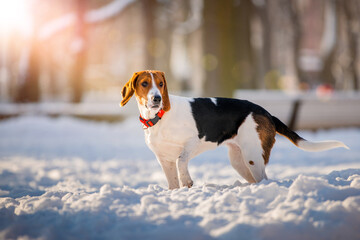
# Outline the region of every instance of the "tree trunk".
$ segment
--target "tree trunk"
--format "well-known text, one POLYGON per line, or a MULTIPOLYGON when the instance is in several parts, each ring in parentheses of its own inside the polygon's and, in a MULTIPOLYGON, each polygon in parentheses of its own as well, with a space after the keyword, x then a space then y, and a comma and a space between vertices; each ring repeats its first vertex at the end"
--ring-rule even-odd
POLYGON ((325 29, 324 38, 322 42, 323 46, 322 45, 323 51, 323 67, 321 73, 321 81, 325 83, 331 84, 331 85, 335 83, 335 77, 333 73, 333 67, 336 60, 335 58, 338 46, 339 36, 337 36, 339 32, 340 24, 340 18, 339 3, 335 0, 325 2, 326 6, 325 7, 325 14, 325 28, 336 28, 334 29, 325 29), (331 19, 335 17, 335 20, 331 19), (331 25, 327 26, 329 23, 331 25), (334 22, 332 25, 332 21, 334 22))
POLYGON ((257 58, 255 62, 256 64, 256 69, 255 74, 258 82, 257 86, 265 89, 265 75, 271 71, 273 66, 271 64, 271 59, 272 39, 271 35, 273 26, 272 28, 271 20, 269 16, 270 14, 269 5, 270 5, 269 1, 264 1, 264 3, 256 5, 255 6, 256 15, 258 16, 261 23, 261 39, 260 45, 258 48, 257 58))
POLYGON ((39 55, 38 57, 39 44, 35 37, 31 40, 29 48, 25 47, 22 53, 19 70, 19 81, 15 98, 15 102, 38 102, 40 99, 39 74, 39 55))
POLYGON ((288 1, 286 0, 285 3, 287 3, 290 14, 290 17, 293 28, 293 47, 292 45, 293 53, 293 65, 294 63, 296 77, 298 78, 298 82, 304 82, 302 81, 308 82, 308 80, 305 75, 301 68, 300 63, 300 58, 301 42, 302 32, 300 14, 297 5, 296 1, 288 1))
POLYGON ((251 43, 251 22, 254 9, 252 1, 241 1, 234 9, 234 20, 233 20, 235 29, 234 29, 233 33, 235 41, 234 43, 236 62, 231 72, 237 83, 237 88, 256 88, 257 84, 254 77, 254 54, 251 43))
POLYGON ((145 47, 144 45, 145 50, 144 69, 154 69, 155 67, 155 57, 157 49, 156 50, 157 46, 158 43, 155 38, 156 34, 155 21, 155 13, 157 4, 156 0, 145 0, 141 1, 143 11, 144 23, 144 41, 145 47))
POLYGON ((344 2, 343 0, 345 17, 347 22, 347 28, 348 42, 350 58, 350 64, 349 68, 352 83, 354 90, 359 91, 359 78, 357 69, 358 55, 358 46, 360 34, 359 35, 360 26, 359 22, 360 20, 359 16, 360 12, 360 5, 357 1, 353 1, 349 0, 344 2))
POLYGON ((231 97, 236 86, 236 80, 233 76, 232 72, 235 60, 235 53, 233 33, 234 29, 234 21, 232 8, 233 4, 233 0, 225 0, 223 1, 204 1, 203 45, 204 49, 203 63, 205 69, 204 96, 216 96, 231 97))
POLYGON ((77 17, 75 29, 76 32, 76 36, 72 44, 72 50, 74 53, 74 63, 70 74, 70 79, 72 92, 71 101, 77 103, 81 102, 83 96, 84 88, 84 73, 86 65, 87 47, 87 33, 86 28, 87 28, 84 17, 86 12, 86 1, 81 0, 77 0, 76 3, 77 17))

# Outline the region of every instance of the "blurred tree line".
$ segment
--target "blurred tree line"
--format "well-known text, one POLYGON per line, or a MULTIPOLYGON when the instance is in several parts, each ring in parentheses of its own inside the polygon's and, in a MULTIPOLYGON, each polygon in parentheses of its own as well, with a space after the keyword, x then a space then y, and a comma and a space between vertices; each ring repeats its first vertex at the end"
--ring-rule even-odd
POLYGON ((156 69, 165 71, 171 89, 179 91, 193 91, 196 95, 209 96, 232 96, 234 91, 239 88, 264 89, 284 89, 288 90, 311 89, 324 83, 338 90, 359 90, 360 52, 360 1, 354 0, 193 0, 29 0, 32 26, 31 32, 25 35, 20 32, 7 32, 0 35, 2 42, 0 49, 0 92, 2 101, 31 102, 47 99, 54 100, 63 98, 75 102, 80 102, 88 91, 106 91, 110 89, 118 89, 126 82, 133 72, 146 69, 156 69))

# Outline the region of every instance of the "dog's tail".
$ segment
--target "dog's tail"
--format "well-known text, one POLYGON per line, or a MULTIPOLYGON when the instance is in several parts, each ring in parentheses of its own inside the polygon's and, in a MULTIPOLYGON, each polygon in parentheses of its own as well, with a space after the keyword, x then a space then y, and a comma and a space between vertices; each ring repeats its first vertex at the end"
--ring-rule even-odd
POLYGON ((315 152, 328 150, 331 149, 341 147, 348 149, 350 148, 343 143, 343 142, 331 140, 327 141, 313 142, 308 141, 298 135, 298 134, 291 130, 282 122, 277 118, 273 116, 272 115, 272 119, 275 125, 276 130, 278 134, 285 136, 287 138, 294 144, 301 149, 305 151, 315 152))

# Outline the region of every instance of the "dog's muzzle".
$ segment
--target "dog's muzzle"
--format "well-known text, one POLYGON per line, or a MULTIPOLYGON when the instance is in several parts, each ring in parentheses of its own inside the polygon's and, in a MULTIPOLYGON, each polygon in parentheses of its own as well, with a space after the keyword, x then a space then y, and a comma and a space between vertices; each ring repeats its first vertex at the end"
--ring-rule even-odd
POLYGON ((151 108, 159 108, 161 103, 162 99, 160 95, 156 95, 152 97, 151 96, 151 101, 152 105, 151 108))

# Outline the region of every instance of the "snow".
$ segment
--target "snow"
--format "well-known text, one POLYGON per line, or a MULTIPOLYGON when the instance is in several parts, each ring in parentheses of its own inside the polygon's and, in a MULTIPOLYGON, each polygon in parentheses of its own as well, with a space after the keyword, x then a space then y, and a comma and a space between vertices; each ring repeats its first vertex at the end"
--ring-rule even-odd
POLYGON ((339 149, 318 153, 307 153, 298 149, 285 139, 279 136, 273 150, 267 172, 269 179, 258 184, 248 185, 231 167, 224 146, 205 153, 189 162, 189 170, 194 181, 193 189, 183 188, 171 191, 167 189, 166 179, 152 153, 145 145, 141 126, 135 116, 121 123, 93 122, 66 117, 52 118, 28 115, 0 122, 0 239, 185 239, 360 239, 360 129, 354 128, 299 132, 302 136, 310 140, 336 139, 345 142, 352 150, 339 149))

